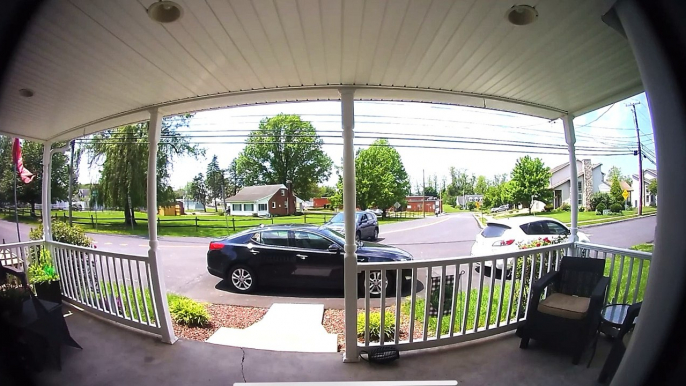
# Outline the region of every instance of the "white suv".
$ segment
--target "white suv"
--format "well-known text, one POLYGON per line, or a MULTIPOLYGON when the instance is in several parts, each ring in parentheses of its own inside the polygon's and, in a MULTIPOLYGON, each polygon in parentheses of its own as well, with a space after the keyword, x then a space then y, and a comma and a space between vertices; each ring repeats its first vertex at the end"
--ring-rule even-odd
MULTIPOLYGON (((518 244, 527 242, 546 237, 560 237, 567 238, 571 232, 564 224, 552 218, 529 216, 522 216, 490 221, 481 233, 477 235, 471 250, 471 256, 480 256, 510 252, 515 252, 519 250, 518 244)), ((503 260, 496 260, 496 277, 500 277, 500 272, 503 267, 503 260)), ((591 243, 588 236, 578 231, 579 242, 591 243)), ((492 261, 485 261, 485 276, 490 276, 492 261)), ((513 263, 513 259, 508 259, 508 266, 513 263)), ((481 269, 478 262, 477 270, 481 269)))

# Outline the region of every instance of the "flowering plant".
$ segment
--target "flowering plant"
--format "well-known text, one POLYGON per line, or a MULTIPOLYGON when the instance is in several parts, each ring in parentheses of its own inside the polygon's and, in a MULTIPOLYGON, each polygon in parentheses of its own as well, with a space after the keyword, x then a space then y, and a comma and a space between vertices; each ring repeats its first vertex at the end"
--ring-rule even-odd
POLYGON ((538 239, 527 241, 522 241, 517 243, 518 249, 527 249, 547 246, 550 245, 559 244, 565 241, 567 238, 563 236, 556 237, 539 237, 538 239))

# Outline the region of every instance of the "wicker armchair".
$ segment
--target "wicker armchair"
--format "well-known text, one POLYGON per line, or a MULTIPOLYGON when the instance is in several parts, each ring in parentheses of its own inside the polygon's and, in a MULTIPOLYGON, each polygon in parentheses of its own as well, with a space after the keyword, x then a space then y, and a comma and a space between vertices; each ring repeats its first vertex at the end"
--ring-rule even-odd
POLYGON ((635 320, 639 313, 643 302, 639 302, 630 306, 623 322, 616 337, 615 338, 611 350, 599 375, 598 381, 604 383, 611 380, 621 361, 626 350, 626 345, 624 339, 627 333, 633 329, 635 320))
POLYGON ((609 278, 603 276, 605 261, 601 259, 584 258, 567 256, 562 259, 559 271, 550 272, 534 283, 531 287, 531 296, 527 308, 527 319, 524 325, 517 330, 517 334, 521 339, 520 348, 527 348, 530 339, 552 342, 559 346, 563 346, 573 352, 573 364, 578 364, 583 352, 588 345, 598 327, 606 290, 609 283, 609 278), (547 287, 551 287, 546 298, 541 300, 542 294, 547 287))

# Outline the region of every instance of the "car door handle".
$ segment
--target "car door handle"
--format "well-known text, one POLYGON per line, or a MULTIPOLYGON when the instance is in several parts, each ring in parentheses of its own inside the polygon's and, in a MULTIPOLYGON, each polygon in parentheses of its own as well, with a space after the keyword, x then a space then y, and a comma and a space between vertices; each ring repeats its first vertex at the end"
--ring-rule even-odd
POLYGON ((298 259, 303 259, 307 258, 307 255, 300 254, 296 254, 296 257, 300 258, 298 259))
POLYGON ((250 252, 255 255, 259 254, 261 252, 258 250, 251 249, 250 252))

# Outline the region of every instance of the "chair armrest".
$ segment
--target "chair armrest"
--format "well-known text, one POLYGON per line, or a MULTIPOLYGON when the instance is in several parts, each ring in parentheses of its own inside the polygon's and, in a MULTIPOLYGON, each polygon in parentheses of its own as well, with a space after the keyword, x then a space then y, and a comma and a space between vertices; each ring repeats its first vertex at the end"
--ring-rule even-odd
POLYGON ((543 276, 538 280, 532 284, 531 289, 532 294, 538 293, 539 294, 547 287, 559 279, 560 275, 559 271, 553 271, 548 273, 543 276))
POLYGON ((616 338, 621 340, 626 333, 633 327, 636 318, 639 314, 643 302, 639 302, 631 305, 628 310, 619 332, 616 338))
POLYGON ((590 306, 588 307, 592 310, 598 309, 598 313, 603 304, 606 292, 608 286, 610 281, 610 277, 605 277, 603 276, 598 282, 595 287, 591 295, 590 306))
POLYGON ((3 271, 8 274, 11 275, 18 277, 24 287, 28 287, 28 282, 27 277, 25 272, 14 267, 8 266, 3 266, 1 270, 0 271, 3 271))

